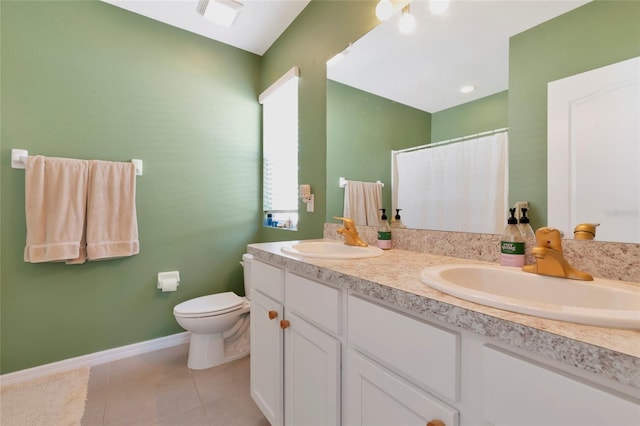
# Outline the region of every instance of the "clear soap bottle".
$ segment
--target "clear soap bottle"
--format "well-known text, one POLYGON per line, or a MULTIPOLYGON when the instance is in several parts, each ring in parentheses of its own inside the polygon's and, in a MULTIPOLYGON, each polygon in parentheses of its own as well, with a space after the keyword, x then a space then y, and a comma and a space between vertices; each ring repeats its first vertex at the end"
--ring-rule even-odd
POLYGON ((396 214, 394 219, 395 220, 390 223, 391 228, 406 228, 406 226, 402 223, 400 214, 398 213, 403 209, 396 209, 396 214))
POLYGON ((392 245, 391 242, 391 229, 387 219, 386 213, 386 209, 380 209, 382 213, 380 224, 378 230, 378 237, 376 245, 380 248, 385 250, 390 249, 392 245))
POLYGON ((518 227, 523 238, 526 243, 533 243, 535 240, 535 233, 532 227, 531 227, 529 218, 527 217, 527 213, 528 209, 523 207, 521 211, 522 216, 520 217, 518 227))
POLYGON ((508 210, 512 216, 508 219, 508 223, 501 237, 500 258, 501 265, 508 266, 522 267, 525 263, 525 243, 522 235, 518 227, 518 221, 515 217, 515 207, 508 210))

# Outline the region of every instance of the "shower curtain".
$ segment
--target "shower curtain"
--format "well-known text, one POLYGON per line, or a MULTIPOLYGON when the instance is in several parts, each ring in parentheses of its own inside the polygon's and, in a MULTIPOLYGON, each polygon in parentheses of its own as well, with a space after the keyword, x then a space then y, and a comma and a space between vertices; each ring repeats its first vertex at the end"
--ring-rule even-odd
POLYGON ((393 185, 393 208, 402 208, 402 220, 407 227, 424 229, 501 234, 504 229, 508 215, 508 140, 507 131, 434 147, 427 147, 412 151, 392 152, 393 185))

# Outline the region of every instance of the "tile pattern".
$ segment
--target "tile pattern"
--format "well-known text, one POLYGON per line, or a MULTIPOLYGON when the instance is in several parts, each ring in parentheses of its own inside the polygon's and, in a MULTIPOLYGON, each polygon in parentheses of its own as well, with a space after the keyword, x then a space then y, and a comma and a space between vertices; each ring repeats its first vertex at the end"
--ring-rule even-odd
POLYGON ((92 367, 90 374, 88 396, 82 426, 219 426, 270 426, 251 398, 249 392, 249 357, 204 370, 190 370, 187 366, 188 343, 92 367))
MULTIPOLYGON (((375 299, 386 305, 417 315, 431 321, 440 322, 480 334, 596 375, 640 390, 640 331, 603 328, 546 319, 510 312, 473 303, 442 293, 423 284, 419 279, 419 273, 423 268, 435 265, 457 263, 480 263, 480 261, 397 249, 388 250, 382 257, 352 260, 301 258, 285 255, 280 248, 292 242, 249 244, 248 252, 257 258, 308 277, 329 283, 358 294, 375 299)), ((618 283, 623 287, 634 283, 618 283)))

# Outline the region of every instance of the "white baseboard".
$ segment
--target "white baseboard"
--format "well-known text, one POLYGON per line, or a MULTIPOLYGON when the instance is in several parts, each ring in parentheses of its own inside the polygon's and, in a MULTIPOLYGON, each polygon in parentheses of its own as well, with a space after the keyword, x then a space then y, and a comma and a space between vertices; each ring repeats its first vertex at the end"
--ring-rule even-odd
POLYGON ((70 370, 86 366, 93 366, 157 350, 179 345, 189 342, 190 336, 189 331, 141 342, 68 359, 27 369, 5 374, 0 376, 0 384, 5 385, 21 382, 34 379, 48 375, 70 370))

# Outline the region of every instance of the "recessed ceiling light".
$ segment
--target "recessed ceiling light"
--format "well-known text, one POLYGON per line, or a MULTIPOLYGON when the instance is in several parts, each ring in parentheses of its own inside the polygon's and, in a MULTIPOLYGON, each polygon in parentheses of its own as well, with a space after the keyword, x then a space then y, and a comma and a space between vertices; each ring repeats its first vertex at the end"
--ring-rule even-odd
POLYGON ((228 27, 232 26, 243 7, 242 3, 232 0, 200 0, 197 10, 200 13, 209 20, 215 23, 228 27))
POLYGON ((471 85, 467 85, 459 88, 459 91, 462 93, 469 93, 475 90, 475 86, 471 85))

